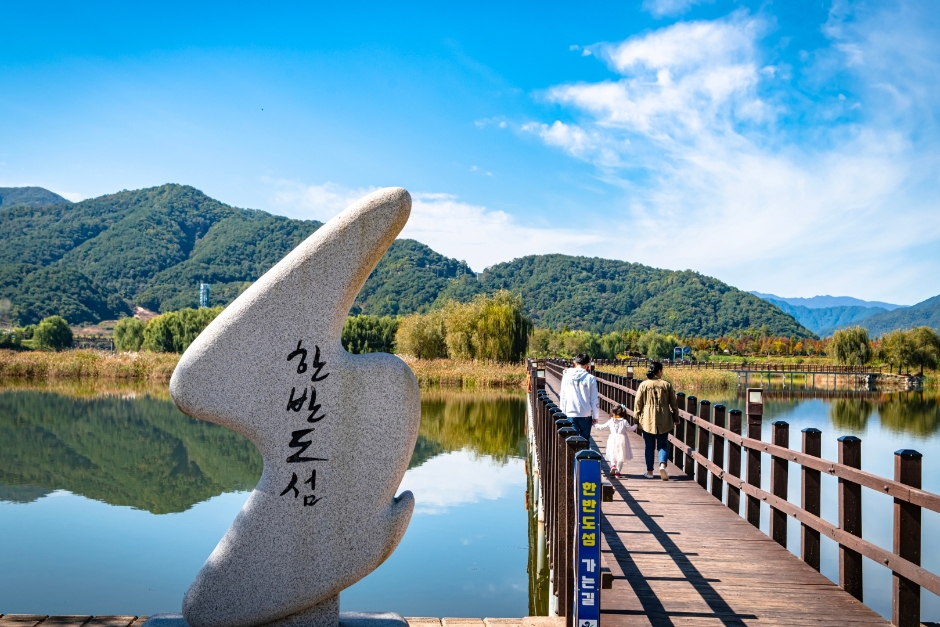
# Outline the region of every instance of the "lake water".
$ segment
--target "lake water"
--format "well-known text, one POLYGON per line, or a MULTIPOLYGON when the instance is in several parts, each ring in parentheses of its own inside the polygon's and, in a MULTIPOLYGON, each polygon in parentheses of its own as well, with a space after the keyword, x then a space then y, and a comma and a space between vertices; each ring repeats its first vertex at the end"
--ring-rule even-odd
MULTIPOLYGON (((89 614, 147 614, 179 610, 183 592, 236 515, 261 473, 261 460, 251 444, 233 432, 180 415, 162 388, 103 390, 68 386, 62 389, 0 389, 0 613, 89 614)), ((525 438, 525 397, 521 394, 424 391, 420 437, 401 488, 413 490, 418 505, 409 528, 397 551, 373 573, 341 594, 343 610, 395 611, 407 616, 511 617, 546 613, 547 573, 538 544, 538 527, 526 507, 525 438)), ((823 457, 836 460, 836 437, 850 433, 863 439, 863 469, 892 478, 894 450, 910 447, 923 453, 924 489, 940 493, 940 407, 934 394, 910 393, 831 398, 771 398, 766 402, 762 439, 769 440, 773 420, 788 421, 793 448, 799 448, 801 428, 815 427, 823 430, 823 457)), ((892 499, 865 489, 863 497, 864 537, 890 550, 892 542, 892 499)), ((891 573, 866 559, 865 602, 886 616, 890 614, 891 573)), ((940 515, 924 511, 923 566, 940 573, 940 515)), ((837 522, 836 480, 823 476, 823 518, 837 522)), ((837 545, 823 537, 823 574, 838 580, 837 545)), ((940 599, 925 591, 923 620, 940 620, 940 599)), ((799 503, 799 471, 791 464, 789 500, 799 503)), ((743 408, 739 398, 700 394, 731 408, 743 408)), ((791 520, 789 549, 799 553, 799 525, 791 520)), ((762 479, 769 488, 769 460, 765 458, 762 479)), ((766 505, 761 528, 768 529, 766 505)))
MULTIPOLYGON (((112 395, 86 397, 36 390, 7 390, 0 393, 0 613, 83 614, 147 614, 178 611, 186 588, 239 511, 261 473, 261 458, 246 439, 222 427, 190 419, 176 410, 164 391, 117 391, 112 395)), ((529 522, 525 507, 525 395, 424 392, 419 440, 401 489, 413 490, 417 504, 409 529, 395 553, 378 569, 340 595, 343 610, 393 611, 412 616, 524 616, 530 614, 528 566, 529 522)))
MULTIPOLYGON (((913 449, 923 454, 922 465, 923 490, 940 494, 940 396, 935 392, 881 393, 836 393, 831 396, 782 392, 765 393, 761 440, 771 442, 772 422, 783 421, 789 424, 790 448, 801 451, 802 429, 813 427, 822 431, 822 458, 838 461, 838 436, 853 435, 862 439, 862 469, 885 478, 894 478, 894 452, 901 449, 913 449)), ((893 550, 893 498, 863 487, 863 538, 889 551, 893 550)), ((887 618, 891 616, 892 575, 888 569, 866 558, 863 562, 864 602, 887 618)), ((940 575, 940 513, 922 510, 922 567, 940 575)), ((822 518, 838 526, 838 479, 823 472, 821 510, 822 518)), ((838 584, 838 544, 823 535, 821 549, 821 573, 838 584)), ((922 589, 922 620, 940 621, 940 598, 922 589)), ((799 506, 801 495, 800 466, 790 463, 788 478, 788 500, 799 506)), ((726 405, 728 409, 745 410, 743 395, 726 395, 702 393, 699 398, 726 405)), ((788 517, 788 549, 797 556, 800 552, 800 523, 788 517)), ((762 454, 762 488, 770 492, 770 457, 762 454)), ((762 504, 761 528, 766 534, 769 530, 769 506, 762 504)), ((743 514, 745 498, 742 494, 741 505, 743 514)), ((747 465, 745 454, 741 469, 747 465)))

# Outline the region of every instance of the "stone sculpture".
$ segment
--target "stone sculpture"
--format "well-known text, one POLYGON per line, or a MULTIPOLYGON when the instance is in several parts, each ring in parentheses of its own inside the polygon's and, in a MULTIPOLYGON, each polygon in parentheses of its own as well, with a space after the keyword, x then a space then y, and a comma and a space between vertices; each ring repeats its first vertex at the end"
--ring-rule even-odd
MULTIPOLYGON (((388 188, 370 194, 322 226, 227 307, 184 353, 171 379, 170 393, 185 414, 229 427, 251 439, 263 456, 264 470, 259 484, 188 590, 183 601, 183 616, 191 627, 308 626, 335 627, 339 622, 339 593, 377 567, 392 553, 405 532, 415 503, 410 491, 394 497, 413 451, 421 416, 418 383, 407 365, 391 354, 350 355, 341 347, 341 333, 346 316, 364 282, 408 219, 412 199, 403 188, 388 188)), ((344 615, 343 623, 362 623, 364 615, 344 615)), ((387 623, 395 616, 377 615, 375 621, 387 623)))

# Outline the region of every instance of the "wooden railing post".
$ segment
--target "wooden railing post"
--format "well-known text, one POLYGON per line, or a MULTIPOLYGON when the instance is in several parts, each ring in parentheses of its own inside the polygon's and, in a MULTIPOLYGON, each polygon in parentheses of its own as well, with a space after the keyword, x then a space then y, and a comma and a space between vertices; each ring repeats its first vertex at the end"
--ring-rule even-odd
MULTIPOLYGON (((670 458, 678 469, 681 470, 685 467, 683 461, 684 456, 679 452, 670 444, 668 450, 670 458)), ((686 422, 677 416, 678 422, 675 426, 674 433, 676 439, 681 442, 685 442, 685 430, 686 422)), ((677 392, 677 407, 682 410, 685 406, 685 394, 681 392, 677 392)))
MULTIPOLYGON (((697 449, 699 454, 708 460, 709 433, 704 427, 697 427, 697 449)), ((708 476, 710 473, 705 465, 698 464, 696 478, 699 485, 704 489, 708 490, 708 476)), ((711 404, 709 400, 701 400, 699 410, 699 418, 710 422, 711 404)))
POLYGON ((567 560, 570 550, 567 529, 569 525, 568 512, 568 505, 572 497, 570 488, 571 480, 571 466, 573 459, 566 440, 570 437, 579 435, 577 429, 570 426, 565 426, 557 431, 556 448, 556 470, 557 476, 555 498, 554 552, 556 557, 553 561, 554 589, 558 598, 558 615, 566 616, 570 612, 571 598, 568 592, 569 585, 567 560))
MULTIPOLYGON (((741 479, 741 471, 742 449, 741 445, 730 440, 728 455, 728 475, 737 479, 741 479)), ((729 481, 727 506, 737 514, 740 514, 740 488, 730 482, 729 481)), ((742 425, 742 410, 734 409, 729 412, 729 430, 736 434, 740 434, 742 425)))
MULTIPOLYGON (((573 561, 574 537, 577 521, 577 513, 574 492, 574 461, 576 453, 589 447, 588 441, 580 435, 572 435, 565 439, 565 445, 566 468, 565 473, 564 520, 563 533, 561 534, 562 546, 560 558, 564 570, 565 602, 569 607, 573 605, 575 588, 575 574, 573 561)), ((566 618, 566 627, 573 627, 573 612, 568 611, 564 614, 566 618)), ((563 600, 559 594, 559 608, 563 600)))
MULTIPOLYGON (((894 554, 917 565, 921 565, 921 507, 896 498, 894 502, 894 554)), ((920 586, 893 572, 892 623, 898 627, 917 627, 921 626, 920 615, 921 598, 920 586)), ((918 489, 922 488, 922 456, 918 451, 904 449, 895 452, 895 481, 918 489)))
MULTIPOLYGON (((821 511, 821 471, 802 466, 801 508, 809 513, 818 517, 821 511)), ((804 561, 818 571, 820 570, 820 532, 804 524, 801 527, 801 556, 804 561)), ((821 457, 821 430, 814 428, 804 428, 802 432, 802 452, 816 457, 821 457)))
MULTIPOLYGON (((786 500, 788 489, 788 460, 772 455, 771 460, 771 491, 773 495, 786 500)), ((787 547, 787 514, 783 511, 772 507, 770 514, 770 535, 776 542, 785 548, 787 547)), ((772 443, 777 446, 789 448, 789 424, 784 421, 773 421, 772 443)))
MULTIPOLYGON (((695 445, 695 440, 696 430, 693 423, 688 422, 685 426, 685 437, 684 441, 687 451, 693 449, 695 445)), ((698 401, 697 397, 693 395, 686 396, 686 411, 693 416, 697 414, 698 401)), ((694 458, 687 452, 686 452, 684 462, 685 465, 684 470, 689 477, 694 478, 694 473, 695 467, 694 458)))
MULTIPOLYGON (((725 441, 723 437, 716 435, 712 439, 712 462, 719 468, 724 468, 724 449, 725 441)), ((713 421, 717 428, 725 428, 726 424, 726 418, 725 414, 726 408, 723 404, 714 405, 713 412, 713 421)), ((723 499, 723 481, 718 475, 712 475, 711 494, 721 502, 723 499)))
MULTIPOLYGON (((758 488, 761 486, 761 464, 759 451, 747 448, 747 483, 758 488)), ((759 529, 760 521, 760 500, 755 497, 748 495, 746 501, 746 520, 759 529)), ((761 440, 762 415, 747 414, 747 437, 756 440, 761 440)))
MULTIPOLYGON (((838 483, 839 487, 839 523, 841 529, 858 537, 862 537, 862 502, 861 485, 841 478, 838 483)), ((859 600, 863 601, 863 584, 862 557, 860 553, 840 544, 840 586, 859 600)), ((854 436, 843 436, 838 439, 838 463, 844 465, 859 469, 861 468, 861 440, 854 436)))

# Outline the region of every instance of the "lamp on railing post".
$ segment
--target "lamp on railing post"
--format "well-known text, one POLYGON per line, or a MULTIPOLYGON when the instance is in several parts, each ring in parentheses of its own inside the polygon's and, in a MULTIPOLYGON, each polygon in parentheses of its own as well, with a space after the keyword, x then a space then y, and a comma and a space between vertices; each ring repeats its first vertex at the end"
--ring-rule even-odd
MULTIPOLYGON (((749 388, 746 393, 747 437, 751 439, 761 440, 762 415, 763 411, 762 388, 749 388)), ((759 452, 749 448, 747 452, 747 483, 760 489, 761 483, 761 465, 759 452)), ((746 520, 759 529, 760 523, 760 500, 748 494, 746 502, 746 520)))

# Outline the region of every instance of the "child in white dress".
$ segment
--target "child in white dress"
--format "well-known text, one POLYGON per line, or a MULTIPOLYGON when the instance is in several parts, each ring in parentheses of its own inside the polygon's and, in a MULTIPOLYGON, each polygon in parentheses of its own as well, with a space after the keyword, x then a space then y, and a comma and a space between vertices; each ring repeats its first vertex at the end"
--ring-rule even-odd
POLYGON ((609 463, 612 477, 620 478, 620 470, 626 460, 633 459, 632 450, 625 432, 630 431, 635 432, 638 425, 628 425, 626 418, 628 414, 623 407, 619 406, 611 410, 611 419, 603 424, 595 425, 595 429, 609 429, 610 433, 606 447, 606 458, 609 463))

